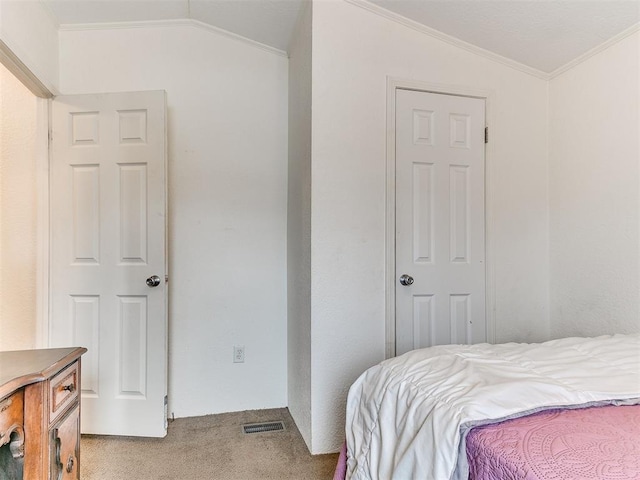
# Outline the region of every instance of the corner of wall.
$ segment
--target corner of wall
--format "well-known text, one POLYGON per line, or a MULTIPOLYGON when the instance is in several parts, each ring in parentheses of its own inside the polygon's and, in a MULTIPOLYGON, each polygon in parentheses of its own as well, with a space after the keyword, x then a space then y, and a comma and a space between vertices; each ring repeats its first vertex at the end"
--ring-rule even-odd
POLYGON ((550 129, 551 123, 550 84, 551 79, 547 79, 545 83, 546 95, 546 126, 545 131, 546 135, 545 139, 546 165, 546 190, 545 194, 546 202, 546 223, 547 227, 546 234, 546 245, 547 253, 546 257, 547 269, 547 276, 546 280, 547 292, 547 299, 546 303, 547 307, 546 318, 546 330, 545 335, 548 340, 551 336, 551 320, 552 316, 551 309, 551 242, 550 230, 551 228, 550 213, 550 163, 551 159, 550 144, 551 133, 550 129))
POLYGON ((549 146, 550 334, 552 338, 567 336, 589 336, 640 331, 638 322, 640 291, 640 152, 640 37, 639 28, 634 26, 554 73, 549 83, 549 146))
POLYGON ((312 6, 310 2, 302 10, 289 49, 289 78, 288 165, 287 256, 288 286, 287 290, 288 342, 288 378, 287 382, 289 410, 310 452, 312 447, 311 347, 311 149, 311 104, 312 6))
POLYGON ((58 93, 59 83, 59 42, 58 25, 55 18, 43 2, 0 2, 0 38, 51 93, 58 93))

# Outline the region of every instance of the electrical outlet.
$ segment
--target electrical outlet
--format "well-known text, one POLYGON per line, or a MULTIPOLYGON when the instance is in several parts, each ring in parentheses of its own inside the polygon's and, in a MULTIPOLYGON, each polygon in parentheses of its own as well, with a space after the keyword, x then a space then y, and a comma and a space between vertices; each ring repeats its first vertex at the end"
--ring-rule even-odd
POLYGON ((234 346, 233 349, 233 362, 236 363, 244 363, 245 355, 245 347, 243 346, 234 346))

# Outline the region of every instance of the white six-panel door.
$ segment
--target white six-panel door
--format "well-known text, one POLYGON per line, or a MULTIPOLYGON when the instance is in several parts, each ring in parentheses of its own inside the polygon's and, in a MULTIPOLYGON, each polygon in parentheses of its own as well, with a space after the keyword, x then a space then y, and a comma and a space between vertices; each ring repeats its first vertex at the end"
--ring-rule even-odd
POLYGON ((82 432, 87 433, 162 437, 166 434, 165 398, 167 390, 167 327, 165 269, 166 262, 165 95, 163 91, 114 94, 61 96, 53 100, 52 117, 51 200, 51 307, 49 341, 51 347, 78 345, 89 348, 82 360, 82 432), (147 279, 157 275, 158 286, 148 286, 147 279))
POLYGON ((441 344, 462 343, 486 342, 485 279, 484 131, 485 123, 485 100, 481 99, 397 89, 396 97, 396 355, 413 349, 441 344), (407 282, 412 284, 402 285, 399 278, 403 275, 411 277, 407 282))

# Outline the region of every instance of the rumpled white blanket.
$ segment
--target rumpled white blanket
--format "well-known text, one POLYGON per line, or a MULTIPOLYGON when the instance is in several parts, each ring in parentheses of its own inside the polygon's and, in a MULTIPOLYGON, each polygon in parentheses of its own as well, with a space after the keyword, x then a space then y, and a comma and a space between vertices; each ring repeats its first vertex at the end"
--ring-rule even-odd
POLYGON ((631 404, 640 403, 640 334, 607 336, 592 338, 567 338, 539 344, 520 344, 439 346, 414 351, 386 361, 366 371, 352 386, 348 394, 346 426, 348 453, 347 480, 466 480, 468 476, 464 439, 469 428, 556 407, 572 407, 612 403, 631 404))

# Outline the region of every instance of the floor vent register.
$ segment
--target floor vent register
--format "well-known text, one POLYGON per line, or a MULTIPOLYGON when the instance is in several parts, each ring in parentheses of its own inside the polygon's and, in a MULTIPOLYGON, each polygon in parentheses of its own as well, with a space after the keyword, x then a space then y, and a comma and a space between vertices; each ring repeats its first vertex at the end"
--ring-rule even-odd
POLYGON ((284 429, 284 425, 282 421, 278 421, 276 422, 272 422, 252 424, 247 424, 243 425, 243 434, 250 434, 266 432, 283 431, 284 429))

